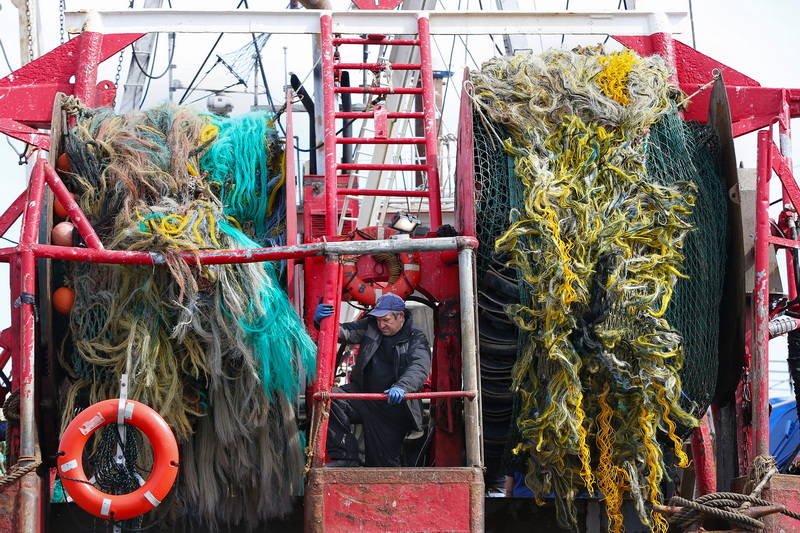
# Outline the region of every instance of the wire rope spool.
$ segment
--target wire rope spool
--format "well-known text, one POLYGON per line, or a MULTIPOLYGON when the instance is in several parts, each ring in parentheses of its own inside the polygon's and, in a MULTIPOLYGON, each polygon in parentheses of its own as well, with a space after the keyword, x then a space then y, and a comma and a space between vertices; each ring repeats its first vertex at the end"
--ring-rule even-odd
MULTIPOLYGON (((419 283, 421 276, 421 260, 419 254, 415 252, 405 252, 396 254, 376 254, 372 256, 376 265, 385 265, 381 271, 373 267, 374 272, 368 274, 363 266, 359 269, 359 255, 342 256, 343 265, 342 273, 343 279, 343 296, 348 297, 366 305, 374 305, 379 297, 384 294, 393 293, 405 300, 409 296, 414 292, 419 283)), ((381 226, 372 226, 357 230, 347 235, 347 240, 373 240, 387 238, 398 231, 381 226)))
POLYGON ((95 404, 78 414, 68 426, 60 442, 57 464, 58 473, 67 492, 82 509, 98 517, 123 520, 139 516, 151 510, 160 504, 170 491, 177 477, 179 454, 176 440, 171 429, 160 415, 147 405, 131 400, 125 400, 123 415, 126 423, 140 430, 150 442, 153 450, 153 468, 147 480, 136 490, 127 494, 115 495, 102 492, 88 480, 83 465, 83 451, 91 435, 100 428, 117 421, 120 409, 120 399, 110 399, 95 404))

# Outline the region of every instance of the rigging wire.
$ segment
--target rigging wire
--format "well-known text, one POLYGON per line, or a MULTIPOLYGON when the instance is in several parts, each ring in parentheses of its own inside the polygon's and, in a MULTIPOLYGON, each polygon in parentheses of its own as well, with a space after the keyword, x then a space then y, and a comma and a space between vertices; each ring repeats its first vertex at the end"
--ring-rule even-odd
MULTIPOLYGON (((155 69, 153 64, 150 65, 150 72, 148 73, 138 60, 136 53, 135 42, 131 44, 134 62, 141 72, 149 79, 160 79, 168 73, 172 65, 175 51, 175 32, 169 33, 169 38, 172 44, 169 53, 168 64, 162 73, 156 76, 151 73, 155 69)), ((155 56, 155 50, 157 47, 158 40, 161 34, 156 34, 156 38, 154 46, 154 51, 150 56, 155 56)))
MULTIPOLYGON (((211 48, 208 54, 198 69, 195 75, 183 94, 178 103, 179 105, 184 103, 189 94, 195 90, 192 88, 203 68, 207 63, 216 48, 221 40, 224 34, 220 33, 211 48)), ((249 7, 246 0, 241 0, 235 9, 239 9, 244 4, 245 9, 249 9, 249 7)), ((203 77, 203 80, 207 76, 216 64, 216 62, 203 77)), ((198 101, 203 98, 199 98, 188 103, 193 103, 198 101)), ((237 84, 226 86, 223 90, 231 87, 237 84)))
MULTIPOLYGON (((500 55, 505 55, 504 53, 499 47, 495 41, 495 36, 491 33, 489 36, 495 48, 500 55)), ((478 0, 479 7, 482 12, 484 10, 482 2, 482 0, 478 0)), ((460 7, 460 1, 459 3, 459 9, 460 7)))
POLYGON ((2 54, 7 66, 8 66, 10 72, 13 72, 14 70, 11 65, 6 52, 2 39, 0 39, 0 51, 2 51, 2 54))
MULTIPOLYGON (((224 35, 223 33, 220 33, 217 38, 215 42, 212 46, 208 54, 198 69, 194 77, 187 87, 183 95, 177 104, 183 104, 188 95, 193 91, 192 87, 200 74, 203 68, 208 61, 211 56, 224 35)), ((213 65, 209 70, 203 77, 200 81, 205 78, 213 67, 213 65)))
MULTIPOLYGON (((138 109, 142 109, 144 103, 148 94, 152 79, 157 79, 152 77, 152 72, 154 69, 155 59, 155 55, 157 51, 158 43, 160 34, 157 34, 154 43, 152 53, 150 54, 151 58, 150 65, 150 74, 144 71, 136 58, 135 50, 132 51, 132 56, 137 65, 146 76, 147 82, 143 91, 142 97, 139 103, 138 109)), ((169 62, 171 65, 171 57, 169 62)), ((134 42, 130 44, 133 46, 134 42)))
MULTIPOLYGON (((621 7, 624 1, 625 0, 619 0, 619 2, 616 9, 619 10, 620 10, 621 7)), ((610 33, 609 36, 608 34, 603 42, 603 44, 606 44, 611 37, 610 33)), ((624 10, 627 10, 627 6, 626 4, 626 9, 624 10)))

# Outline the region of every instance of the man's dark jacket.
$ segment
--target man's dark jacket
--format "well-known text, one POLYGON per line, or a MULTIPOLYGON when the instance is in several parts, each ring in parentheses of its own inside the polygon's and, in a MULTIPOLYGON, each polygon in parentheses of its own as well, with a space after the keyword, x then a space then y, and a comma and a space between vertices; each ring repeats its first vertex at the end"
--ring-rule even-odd
MULTIPOLYGON (((431 352, 427 338, 421 330, 413 327, 411 310, 405 310, 405 325, 396 335, 394 366, 394 387, 400 387, 406 392, 418 392, 427 380, 431 365, 431 352)), ((374 355, 380 344, 383 336, 378 328, 376 319, 370 315, 357 321, 341 324, 339 330, 339 342, 349 344, 361 344, 349 381, 363 391, 363 376, 364 368, 374 355)), ((414 428, 419 431, 422 427, 422 401, 418 399, 404 401, 414 422, 414 428)))

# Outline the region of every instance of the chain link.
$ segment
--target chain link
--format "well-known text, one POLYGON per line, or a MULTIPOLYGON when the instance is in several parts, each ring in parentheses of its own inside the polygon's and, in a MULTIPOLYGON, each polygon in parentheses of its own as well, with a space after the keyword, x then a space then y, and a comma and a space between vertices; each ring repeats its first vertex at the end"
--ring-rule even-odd
POLYGON ((28 62, 34 61, 34 51, 32 31, 31 16, 31 0, 26 0, 26 25, 28 45, 28 62))
POLYGON ((124 49, 120 51, 119 56, 118 63, 116 69, 115 79, 114 84, 116 89, 115 92, 115 96, 113 104, 114 108, 117 102, 116 100, 116 96, 119 92, 119 84, 121 76, 122 65, 124 56, 124 49))
POLYGON ((59 8, 60 14, 59 12, 60 30, 60 44, 64 44, 66 42, 65 31, 65 18, 66 4, 66 0, 59 0, 59 8))

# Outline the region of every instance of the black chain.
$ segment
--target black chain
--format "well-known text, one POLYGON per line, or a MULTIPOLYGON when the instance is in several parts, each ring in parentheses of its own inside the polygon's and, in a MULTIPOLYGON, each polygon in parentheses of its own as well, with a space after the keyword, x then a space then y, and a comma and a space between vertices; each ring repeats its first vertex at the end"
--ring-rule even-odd
POLYGON ((59 5, 60 14, 59 12, 60 30, 60 44, 64 44, 66 42, 65 31, 65 22, 66 0, 60 0, 59 5))
POLYGON ((31 18, 30 0, 26 0, 26 26, 28 46, 28 54, 29 52, 28 62, 33 61, 34 57, 34 53, 31 18))

